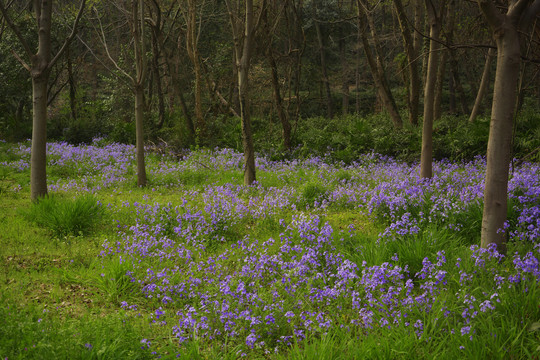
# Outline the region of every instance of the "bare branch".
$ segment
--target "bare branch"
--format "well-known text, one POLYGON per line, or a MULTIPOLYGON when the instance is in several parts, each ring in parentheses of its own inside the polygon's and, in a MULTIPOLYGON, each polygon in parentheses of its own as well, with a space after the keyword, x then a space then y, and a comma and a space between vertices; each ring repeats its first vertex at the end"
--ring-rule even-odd
POLYGON ((113 74, 115 76, 121 81, 125 84, 131 89, 133 86, 132 82, 127 81, 124 77, 120 76, 97 56, 86 42, 78 35, 76 35, 77 39, 83 44, 94 57, 108 72, 113 74))
POLYGON ((12 49, 11 51, 13 55, 21 64, 27 71, 31 71, 31 67, 20 57, 16 51, 12 49))
MULTIPOLYGON (((17 26, 12 20, 8 13, 7 14, 7 9, 4 5, 4 1, 2 0, 0 3, 0 11, 2 14, 4 19, 10 28, 15 34, 25 51, 28 57, 30 58, 34 55, 29 45, 25 39, 17 26)), ((24 62, 22 62, 20 57, 16 56, 16 57, 27 69, 27 65, 25 66, 24 62)), ((11 5, 11 3, 7 6, 11 5)))
MULTIPOLYGON (((135 83, 135 79, 119 66, 117 62, 115 61, 111 55, 106 41, 106 37, 104 31, 97 9, 94 9, 94 10, 98 16, 97 17, 101 33, 101 37, 98 33, 98 36, 104 48, 109 59, 117 70, 121 73, 127 78, 134 84, 135 83)), ((134 87, 130 84, 130 88, 134 87)), ((87 46, 89 48, 90 52, 92 50, 87 46)))
POLYGON ((86 0, 81 0, 80 6, 75 20, 73 26, 72 31, 68 37, 65 40, 62 46, 58 52, 54 57, 48 64, 48 68, 51 69, 52 67, 58 60, 63 54, 75 36, 77 32, 77 30, 78 24, 83 14, 86 2, 86 0))

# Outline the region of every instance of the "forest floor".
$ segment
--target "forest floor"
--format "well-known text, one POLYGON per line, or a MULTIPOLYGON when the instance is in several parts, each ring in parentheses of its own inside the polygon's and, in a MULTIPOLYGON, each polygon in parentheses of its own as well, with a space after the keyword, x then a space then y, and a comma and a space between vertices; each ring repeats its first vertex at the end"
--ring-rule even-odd
POLYGON ((29 144, 0 143, 0 359, 144 359, 149 358, 224 359, 340 359, 385 358, 419 359, 540 358, 540 165, 526 162, 512 172, 509 187, 508 254, 499 254, 495 248, 479 249, 485 159, 456 163, 442 161, 434 162, 434 178, 428 181, 419 178, 417 164, 408 164, 374 154, 365 154, 350 165, 319 157, 275 161, 257 157, 257 184, 242 186, 242 155, 226 149, 192 151, 180 160, 153 153, 147 156, 148 187, 137 188, 134 147, 96 140, 93 144, 77 146, 54 142, 48 145, 48 171, 49 197, 32 204, 29 189, 29 144))

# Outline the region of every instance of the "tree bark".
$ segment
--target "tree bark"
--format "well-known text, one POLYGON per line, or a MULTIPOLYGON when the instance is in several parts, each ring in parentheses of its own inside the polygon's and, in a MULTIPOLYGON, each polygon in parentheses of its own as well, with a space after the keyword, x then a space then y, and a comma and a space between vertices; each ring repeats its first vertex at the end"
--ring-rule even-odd
POLYGON ((132 30, 134 47, 135 61, 136 77, 132 79, 135 98, 135 109, 136 143, 137 177, 137 185, 144 188, 147 184, 147 180, 145 168, 144 139, 144 115, 145 111, 144 96, 144 85, 148 71, 148 65, 145 58, 146 52, 144 30, 145 25, 144 18, 144 8, 143 0, 132 0, 132 30))
POLYGON ((438 41, 440 33, 440 17, 436 12, 442 13, 441 9, 436 9, 433 2, 426 0, 426 10, 428 14, 430 30, 430 48, 425 85, 424 98, 424 115, 422 135, 422 142, 420 168, 420 176, 423 178, 432 178, 432 167, 433 139, 432 141, 433 130, 435 95, 437 76, 437 71, 439 63, 439 46, 438 41))
POLYGON ((46 155, 46 146, 47 136, 46 131, 47 121, 48 85, 50 70, 66 50, 75 35, 77 26, 85 7, 85 0, 82 0, 71 33, 66 39, 56 55, 52 58, 51 44, 52 8, 53 0, 34 0, 33 9, 38 27, 38 51, 34 54, 29 44, 23 36, 18 26, 14 24, 3 2, 0 2, 0 11, 6 23, 18 39, 29 60, 28 65, 18 54, 14 53, 25 69, 29 71, 32 80, 33 114, 32 142, 31 149, 30 172, 31 199, 35 200, 47 196, 46 155))
POLYGON ((485 63, 481 81, 474 105, 472 111, 470 115, 469 122, 474 122, 479 113, 481 109, 482 102, 489 85, 492 61, 495 55, 495 50, 492 48, 490 48, 486 57, 486 61, 485 63))
POLYGON ((32 77, 33 99, 33 120, 30 169, 31 167, 31 199, 35 200, 47 195, 46 154, 46 145, 47 111, 47 103, 48 71, 32 77))
POLYGON ((486 247, 491 244, 496 244, 499 251, 504 253, 506 249, 506 239, 507 235, 505 224, 507 219, 509 166, 511 157, 513 126, 513 119, 517 98, 517 89, 521 60, 521 53, 519 39, 520 22, 528 17, 535 16, 540 12, 540 0, 518 0, 510 5, 507 13, 502 15, 491 0, 478 0, 479 5, 487 20, 492 30, 497 47, 497 69, 495 79, 490 130, 487 152, 487 165, 485 181, 483 219, 482 217, 481 247, 486 247))
POLYGON ((137 184, 139 187, 143 187, 147 185, 147 179, 145 167, 144 135, 144 89, 142 85, 135 85, 135 115, 136 137, 136 152, 137 174, 137 184))

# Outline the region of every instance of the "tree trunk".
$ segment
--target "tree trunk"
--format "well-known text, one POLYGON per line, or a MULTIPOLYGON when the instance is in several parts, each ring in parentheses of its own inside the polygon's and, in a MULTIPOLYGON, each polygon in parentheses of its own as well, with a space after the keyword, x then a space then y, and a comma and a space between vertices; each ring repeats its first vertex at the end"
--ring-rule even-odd
POLYGON ((442 104, 444 83, 446 78, 446 67, 448 54, 448 50, 444 49, 443 51, 440 47, 433 51, 436 51, 440 52, 437 69, 435 92, 433 108, 433 120, 435 121, 440 119, 442 115, 442 104))
POLYGON ((270 46, 267 52, 267 56, 271 70, 271 74, 273 91, 274 100, 279 118, 282 126, 283 147, 287 150, 291 150, 291 126, 286 112, 283 107, 283 103, 280 90, 279 79, 277 69, 277 65, 273 56, 272 51, 272 47, 270 46))
POLYGON ((145 32, 144 9, 143 0, 132 0, 132 27, 134 50, 135 59, 136 77, 132 79, 133 89, 135 96, 135 114, 136 136, 137 183, 140 188, 146 186, 147 182, 145 167, 144 140, 144 114, 145 110, 144 97, 144 85, 148 71, 148 65, 146 61, 145 32))
POLYGON ((70 54, 70 50, 69 45, 66 51, 66 55, 68 75, 69 92, 70 114, 71 119, 74 124, 77 120, 77 112, 76 91, 76 87, 75 80, 73 72, 72 61, 70 54))
POLYGON ((155 78, 157 97, 158 95, 158 122, 156 125, 157 129, 161 129, 163 127, 165 119, 165 106, 163 90, 160 68, 159 63, 160 52, 158 44, 157 36, 153 33, 152 40, 152 65, 153 77, 155 78))
POLYGON ((470 115, 469 122, 474 122, 480 111, 485 94, 489 86, 491 67, 492 61, 495 55, 495 50, 492 48, 490 48, 486 57, 486 61, 485 63, 481 81, 474 105, 472 111, 470 115))
POLYGON ((465 114, 469 113, 469 109, 468 107, 466 94, 461 82, 459 74, 458 62, 457 57, 454 50, 450 50, 450 60, 451 72, 453 79, 456 91, 459 96, 460 105, 462 113, 465 114))
POLYGON ((435 96, 439 58, 439 46, 437 41, 440 34, 440 18, 437 14, 432 2, 426 0, 426 8, 429 16, 430 32, 429 58, 428 60, 424 96, 424 116, 422 136, 422 143, 420 167, 420 176, 423 178, 432 178, 432 165, 433 143, 432 137, 433 133, 434 110, 435 96))
POLYGON ((402 121, 395 102, 388 84, 381 58, 377 59, 376 58, 370 46, 369 40, 365 31, 365 24, 363 20, 366 14, 363 10, 364 6, 359 1, 358 8, 358 24, 359 28, 363 29, 360 34, 361 39, 367 61, 381 101, 383 106, 388 112, 391 118, 395 128, 402 128, 402 121))
POLYGON ((516 102, 520 63, 520 50, 518 33, 515 27, 505 24, 502 29, 498 29, 494 34, 497 45, 497 69, 495 78, 493 102, 487 153, 487 164, 484 197, 484 205, 482 225, 481 242, 482 247, 487 247, 490 243, 495 243, 500 251, 505 251, 506 233, 505 224, 507 217, 507 207, 509 166, 511 158, 511 152, 513 128, 513 118, 516 102))
POLYGON ((136 150, 137 172, 137 184, 139 187, 143 187, 147 185, 147 180, 145 166, 144 139, 144 89, 142 85, 135 85, 135 114, 136 136, 136 150))
POLYGON ((409 112, 409 122, 414 125, 418 124, 420 89, 421 82, 418 70, 418 52, 416 51, 414 39, 409 28, 407 17, 401 0, 394 0, 394 5, 397 14, 403 40, 405 51, 407 57, 408 83, 404 86, 407 86, 407 105, 409 112))
MULTIPOLYGON (((249 87, 249 77, 250 63, 253 49, 256 24, 254 22, 253 0, 245 0, 245 16, 243 26, 243 35, 241 40, 240 28, 242 28, 241 23, 239 23, 233 13, 231 3, 227 1, 234 41, 234 47, 235 57, 237 61, 236 66, 238 75, 237 79, 241 121, 242 141, 244 153, 244 185, 251 185, 256 179, 255 157, 251 125, 249 87)), ((260 4, 262 12, 266 5, 264 0, 260 4)))
POLYGON ((342 114, 346 116, 349 112, 349 83, 348 64, 345 47, 345 41, 342 36, 339 42, 339 46, 341 61, 342 98, 342 114))
POLYGON ((324 49, 324 45, 322 35, 322 33, 319 22, 315 19, 315 26, 316 30, 319 49, 321 68, 326 97, 327 117, 329 118, 333 118, 333 104, 332 97, 328 75, 327 71, 326 58, 324 49))
POLYGON ((33 95, 33 121, 32 134, 31 157, 30 165, 31 171, 31 199, 36 200, 47 195, 46 156, 46 148, 47 106, 48 71, 36 77, 32 77, 33 95))

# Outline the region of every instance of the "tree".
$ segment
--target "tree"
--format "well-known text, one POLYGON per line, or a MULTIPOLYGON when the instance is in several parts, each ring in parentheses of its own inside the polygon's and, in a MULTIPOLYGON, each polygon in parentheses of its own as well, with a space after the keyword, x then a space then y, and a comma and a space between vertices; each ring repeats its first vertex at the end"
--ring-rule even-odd
POLYGON ((76 34, 77 26, 85 8, 86 0, 81 0, 79 8, 70 34, 54 57, 52 55, 52 40, 51 33, 53 0, 34 0, 32 5, 37 26, 38 46, 37 54, 33 52, 29 43, 11 17, 6 8, 4 1, 0 1, 0 11, 9 27, 15 34, 25 51, 26 60, 13 50, 14 55, 31 76, 32 82, 33 111, 31 157, 30 167, 31 171, 31 199, 34 200, 47 195, 47 186, 46 165, 47 161, 46 148, 47 132, 46 134, 47 118, 48 88, 49 76, 52 68, 65 51, 76 34))
POLYGON ((273 98, 279 120, 282 126, 283 147, 287 150, 291 150, 291 125, 289 119, 289 115, 284 106, 281 91, 280 81, 278 73, 278 66, 275 58, 273 41, 275 34, 279 19, 279 14, 285 12, 288 1, 286 0, 281 3, 275 2, 266 7, 263 11, 263 28, 268 38, 268 43, 265 50, 268 63, 270 67, 273 98), (273 13, 271 18, 276 19, 271 24, 268 14, 270 6, 273 6, 273 13))
POLYGON ((361 30, 360 35, 365 54, 380 98, 385 108, 389 113, 393 123, 396 128, 402 128, 402 120, 400 115, 389 85, 386 72, 382 58, 380 47, 377 40, 378 39, 372 14, 372 10, 368 8, 368 3, 364 0, 357 0, 358 8, 358 25, 361 30), (371 35, 371 39, 368 38, 366 31, 368 28, 371 35), (374 43, 373 50, 370 44, 370 39, 374 43))
POLYGON ((253 0, 245 0, 245 6, 244 11, 240 10, 241 6, 240 1, 235 3, 231 0, 226 1, 229 14, 233 37, 237 72, 238 95, 240 108, 240 112, 242 135, 242 141, 244 153, 244 185, 250 185, 256 180, 255 157, 253 143, 253 138, 251 124, 249 82, 249 74, 254 45, 255 32, 260 22, 261 15, 266 4, 265 0, 260 3, 259 16, 255 20, 255 13, 253 4, 253 0), (243 13, 243 19, 238 14, 243 13))
POLYGON ((512 150, 513 118, 517 100, 517 89, 521 60, 521 52, 519 38, 519 32, 525 30, 533 18, 540 14, 540 0, 510 0, 506 13, 501 12, 492 0, 477 0, 481 10, 491 29, 497 48, 497 62, 489 137, 487 151, 487 166, 485 179, 484 202, 481 237, 481 244, 484 248, 491 244, 496 244, 499 251, 504 252, 506 240, 505 225, 507 218, 508 185, 509 169, 512 150))
POLYGON ((441 18, 445 4, 445 0, 430 0, 426 0, 426 11, 428 16, 430 31, 430 49, 428 61, 424 95, 424 114, 422 136, 422 143, 420 169, 420 176, 423 178, 432 178, 433 130, 433 124, 435 113, 435 91, 439 61, 439 47, 440 49, 439 39, 441 27, 441 18))
MULTIPOLYGON (((122 12, 126 14, 126 18, 131 32, 132 39, 135 70, 135 75, 130 74, 123 68, 119 64, 112 56, 108 46, 104 29, 100 21, 100 39, 104 47, 108 57, 120 74, 119 78, 125 82, 134 94, 134 106, 136 134, 136 150, 137 172, 137 185, 143 187, 147 185, 147 180, 145 164, 144 141, 144 115, 145 111, 144 92, 144 88, 148 73, 148 64, 145 33, 145 15, 144 0, 130 0, 131 5, 129 9, 122 9, 122 12)), ((101 17, 97 14, 98 19, 101 17)))
POLYGON ((495 55, 495 51, 492 47, 488 51, 480 84, 477 94, 475 102, 469 118, 469 122, 474 122, 480 110, 484 96, 489 86, 491 67, 492 61, 495 55))
POLYGON ((408 81, 409 83, 407 87, 407 106, 409 110, 409 122, 414 125, 418 124, 419 103, 421 83, 418 67, 419 52, 415 45, 413 36, 410 30, 409 20, 405 13, 404 7, 401 0, 393 0, 394 6, 395 7, 404 44, 407 61, 408 81))

